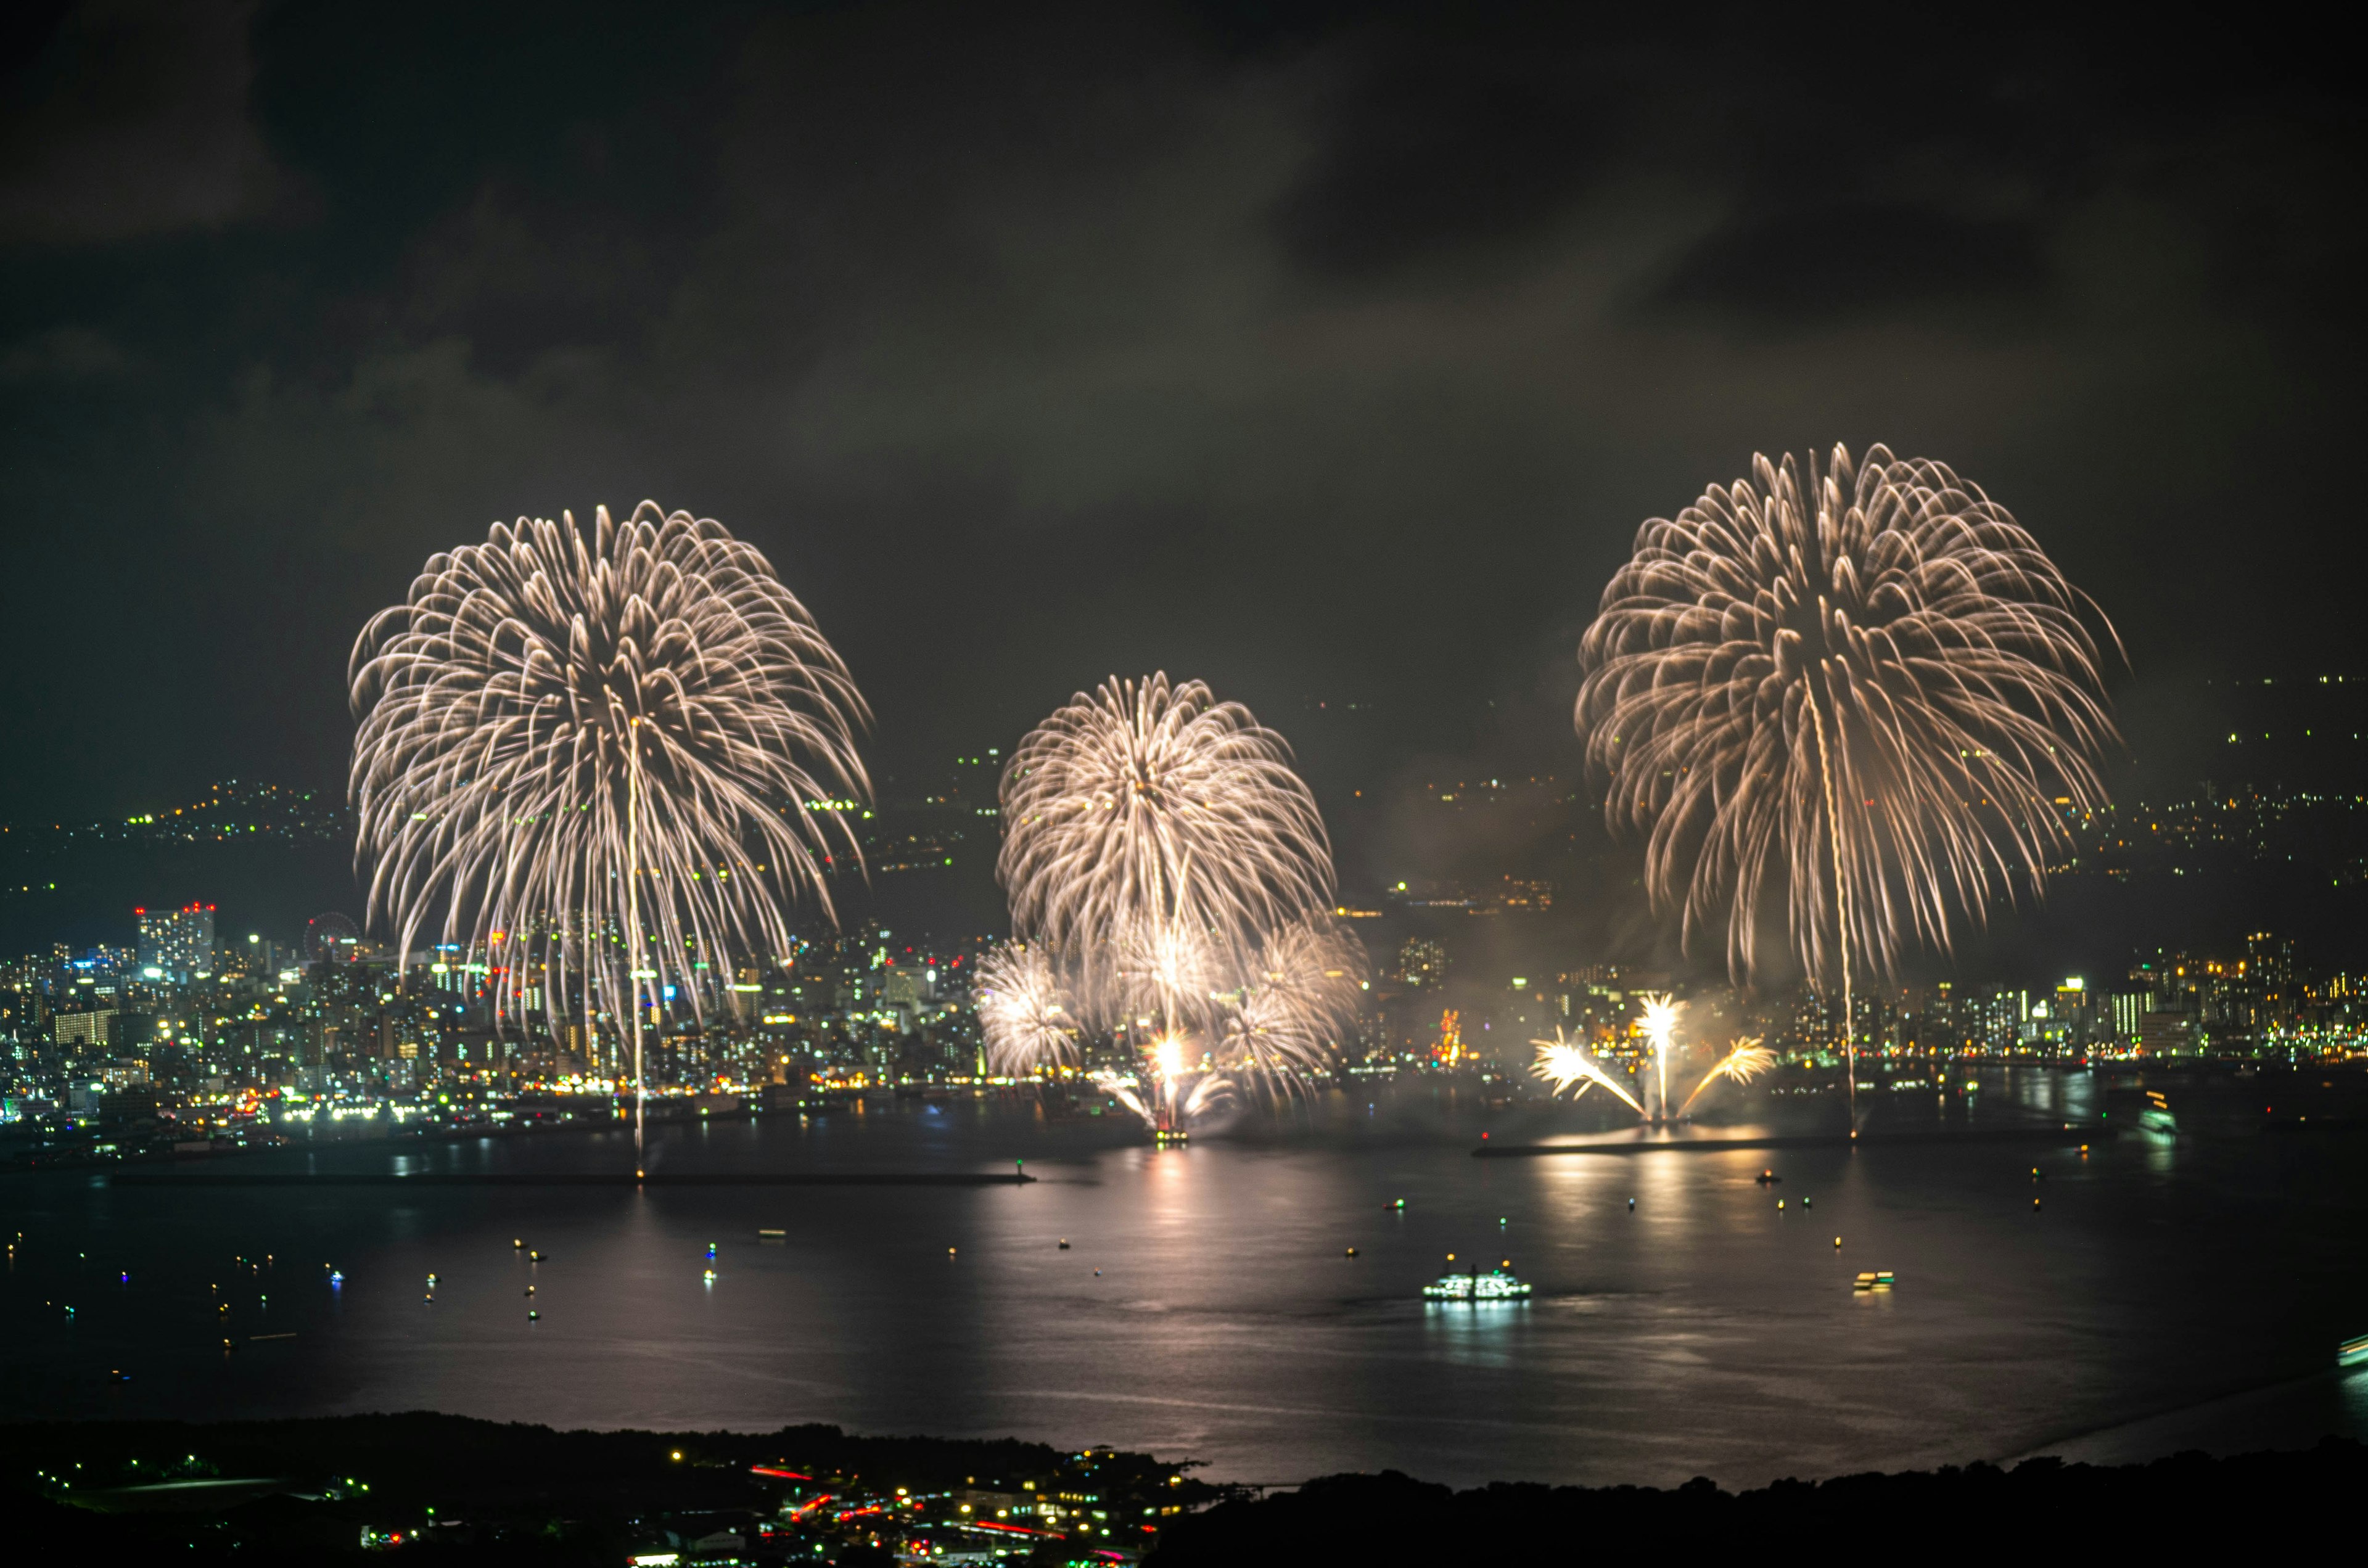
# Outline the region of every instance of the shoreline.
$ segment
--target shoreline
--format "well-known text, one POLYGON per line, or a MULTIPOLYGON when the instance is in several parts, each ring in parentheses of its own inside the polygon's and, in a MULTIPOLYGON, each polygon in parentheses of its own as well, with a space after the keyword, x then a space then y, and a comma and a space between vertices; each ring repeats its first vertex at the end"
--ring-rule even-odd
POLYGON ((1867 1134, 1780 1134, 1724 1138, 1664 1138, 1545 1144, 1482 1144, 1470 1151, 1473 1158, 1520 1158, 1583 1154, 1629 1155, 1659 1152, 1711 1153, 1743 1150, 1805 1149, 1924 1146, 1962 1143, 1974 1144, 2022 1143, 2054 1145, 2114 1142, 2120 1134, 2117 1129, 2066 1124, 2059 1128, 2011 1128, 1867 1134))
POLYGON ((496 1172, 362 1173, 245 1172, 184 1176, 150 1170, 131 1170, 107 1174, 108 1186, 179 1188, 248 1187, 687 1187, 857 1186, 980 1187, 1031 1185, 1040 1179, 1021 1173, 843 1172, 800 1173, 649 1172, 645 1174, 565 1172, 541 1173, 496 1172))

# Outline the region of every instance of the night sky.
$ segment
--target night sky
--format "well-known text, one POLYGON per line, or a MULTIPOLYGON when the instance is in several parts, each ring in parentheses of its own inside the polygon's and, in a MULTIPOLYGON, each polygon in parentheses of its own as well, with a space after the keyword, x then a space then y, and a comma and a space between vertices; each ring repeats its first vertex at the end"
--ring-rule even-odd
POLYGON ((569 4, 13 6, 0 48, 0 470, 8 479, 2 818, 86 820, 177 800, 222 774, 339 787, 351 733, 343 675, 354 631, 438 548, 480 538, 495 518, 653 498, 713 517, 764 548, 839 646, 877 711, 880 768, 919 774, 958 751, 1004 745, 1073 690, 1112 672, 1200 675, 1292 733, 1312 699, 1379 703, 1382 752, 1310 767, 1387 769, 1459 755, 1573 770, 1577 636, 1638 523, 1744 472, 1753 451, 1877 441, 1950 461, 2015 510, 2120 626, 2132 726, 2198 673, 2356 669, 2364 138, 2349 50, 2265 8, 2148 12, 2139 32, 2020 10, 1811 14, 1788 7, 609 6, 569 4))

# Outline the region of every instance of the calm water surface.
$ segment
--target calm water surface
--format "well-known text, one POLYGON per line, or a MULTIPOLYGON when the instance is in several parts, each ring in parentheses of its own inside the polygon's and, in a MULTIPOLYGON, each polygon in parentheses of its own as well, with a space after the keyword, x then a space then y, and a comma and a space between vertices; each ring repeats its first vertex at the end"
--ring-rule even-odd
MULTIPOLYGON (((761 1428, 816 1420, 860 1429, 1106 1443, 1208 1461, 1212 1476, 1265 1483, 1391 1465, 1431 1479, 1668 1483, 1704 1473, 1731 1484, 2051 1451, 2107 1460, 2368 1434, 2368 1377, 2330 1371, 2337 1339, 2368 1330, 2368 1134, 2126 1139, 2089 1153, 1989 1144, 1474 1161, 1478 1133, 1518 1140, 1592 1127, 1588 1109, 1488 1111, 1422 1090, 1334 1097, 1292 1120, 1156 1152, 1115 1119, 1047 1123, 1028 1107, 969 1104, 669 1130, 649 1161, 669 1170, 1001 1170, 1023 1155, 1037 1185, 985 1188, 262 1188, 117 1187, 86 1174, 0 1177, 8 1231, 23 1235, 0 1292, 0 1415, 285 1415, 421 1407, 565 1426, 761 1428), (1417 1294, 1446 1257, 1513 1262, 1537 1289, 1525 1305, 1427 1306, 1417 1294), (1893 1268, 1896 1292, 1854 1295, 1854 1274, 1893 1268)), ((612 1134, 268 1155, 266 1168, 618 1168, 631 1146, 612 1134)), ((2088 1114, 2086 1078, 2039 1073, 1986 1079, 1982 1119, 2088 1114)), ((1782 1128, 1811 1116, 1762 1102, 1753 1113, 1782 1128)), ((1874 1126, 1912 1122, 1918 1108, 1884 1105, 1874 1126)))

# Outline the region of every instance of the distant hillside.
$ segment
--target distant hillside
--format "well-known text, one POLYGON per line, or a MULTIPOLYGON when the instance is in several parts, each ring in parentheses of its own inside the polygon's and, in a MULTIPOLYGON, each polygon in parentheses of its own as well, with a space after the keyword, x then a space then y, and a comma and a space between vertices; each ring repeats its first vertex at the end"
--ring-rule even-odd
POLYGON ((342 801, 319 793, 225 779, 194 801, 108 823, 0 824, 0 952, 20 954, 62 940, 81 948, 98 941, 128 941, 135 931, 134 909, 198 902, 217 905, 222 934, 257 930, 290 938, 312 915, 331 908, 358 914, 350 819, 342 801))

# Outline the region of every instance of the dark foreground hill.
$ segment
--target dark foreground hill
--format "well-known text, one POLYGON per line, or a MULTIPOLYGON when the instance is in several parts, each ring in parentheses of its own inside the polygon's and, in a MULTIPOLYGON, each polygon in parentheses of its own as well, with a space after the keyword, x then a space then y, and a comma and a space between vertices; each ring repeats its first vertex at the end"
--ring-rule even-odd
POLYGON ((428 1564, 857 1564, 982 1562, 1245 1568, 1256 1564, 1561 1563, 1603 1556, 1765 1562, 1836 1555, 1946 1561, 2283 1548, 2290 1541, 2339 1546, 2368 1481, 2368 1448, 2331 1438, 2311 1451, 2216 1460, 2197 1453, 2116 1470, 2033 1460, 2007 1471, 1985 1465, 1724 1492, 1704 1479, 1670 1490, 1498 1484, 1461 1493, 1397 1474, 1334 1476, 1255 1500, 1190 1480, 1188 1466, 1101 1448, 1071 1453, 1021 1442, 857 1437, 817 1425, 765 1433, 571 1432, 415 1413, 254 1423, 104 1422, 0 1425, 0 1562, 287 1564, 400 1560, 428 1564))
POLYGON ((2139 1554, 2188 1562, 2198 1551, 2240 1550, 2247 1561, 2311 1541, 2330 1557, 2342 1554, 2358 1498, 2368 1494, 2368 1447, 2330 1437, 2310 1451, 2217 1459, 2192 1452, 2137 1466, 2100 1468, 2033 1459, 2007 1471, 1986 1463, 1930 1472, 1873 1473, 1817 1483, 1782 1481, 1763 1489, 1728 1494, 1703 1478, 1671 1490, 1498 1484, 1460 1492, 1394 1472, 1323 1477, 1294 1492, 1225 1503, 1168 1528, 1150 1568, 1244 1568, 1247 1563, 1473 1564, 1574 1562, 1604 1556, 1679 1562, 1784 1562, 1807 1561, 2012 1562, 2139 1554))

